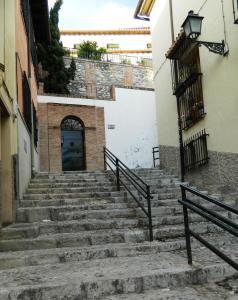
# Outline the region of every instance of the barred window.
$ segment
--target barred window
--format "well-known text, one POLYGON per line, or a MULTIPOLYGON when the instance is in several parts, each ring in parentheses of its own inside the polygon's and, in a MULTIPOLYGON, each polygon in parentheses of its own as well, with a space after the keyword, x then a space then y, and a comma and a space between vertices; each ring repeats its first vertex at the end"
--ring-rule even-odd
POLYGON ((179 104, 179 115, 182 129, 186 129, 190 127, 201 119, 205 114, 204 109, 204 105, 202 87, 202 75, 200 66, 199 47, 188 39, 186 39, 185 35, 181 35, 179 42, 175 50, 170 50, 170 52, 167 56, 171 61, 172 84, 173 88, 173 93, 177 96, 179 104))
POLYGON ((185 171, 188 171, 197 167, 208 163, 209 159, 207 147, 207 137, 208 135, 204 129, 193 136, 184 142, 183 148, 184 156, 184 161, 185 171))
POLYGON ((26 124, 28 129, 30 133, 32 132, 32 128, 31 113, 31 93, 27 77, 25 71, 23 74, 23 113, 26 124))

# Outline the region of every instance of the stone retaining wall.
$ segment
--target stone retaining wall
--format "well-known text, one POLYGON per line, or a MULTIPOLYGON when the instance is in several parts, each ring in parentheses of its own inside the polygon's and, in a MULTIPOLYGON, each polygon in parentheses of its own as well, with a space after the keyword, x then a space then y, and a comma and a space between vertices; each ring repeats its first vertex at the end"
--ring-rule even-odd
MULTIPOLYGON (((206 165, 198 167, 197 168, 186 173, 185 180, 188 181, 197 186, 214 192, 218 191, 220 192, 224 191, 227 192, 238 191, 237 179, 238 177, 238 154, 232 153, 228 153, 212 151, 208 151, 209 158, 209 163, 206 165)), ((160 145, 160 165, 168 172, 175 175, 180 176, 180 164, 179 147, 173 147, 160 145)))
MULTIPOLYGON (((112 100, 114 99, 114 87, 117 86, 124 87, 128 87, 136 89, 153 89, 153 70, 148 67, 122 64, 107 62, 94 61, 76 58, 75 60, 76 64, 76 70, 75 79, 71 81, 68 87, 71 95, 72 96, 97 99, 112 100)), ((71 58, 64 57, 66 67, 69 67, 71 60, 71 58)))

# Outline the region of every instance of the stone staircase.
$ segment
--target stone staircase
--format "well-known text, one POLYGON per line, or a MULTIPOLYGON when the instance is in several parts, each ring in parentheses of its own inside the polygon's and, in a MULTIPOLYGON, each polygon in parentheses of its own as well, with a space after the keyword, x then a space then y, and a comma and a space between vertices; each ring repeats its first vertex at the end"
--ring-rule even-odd
MULTIPOLYGON (((0 300, 25 299, 58 299, 62 300, 91 299, 138 299, 237 299, 236 278, 229 279, 229 286, 214 283, 235 273, 233 269, 195 241, 192 243, 194 262, 193 266, 187 265, 183 223, 182 208, 177 201, 180 196, 179 181, 176 177, 164 174, 161 169, 143 169, 134 171, 149 184, 153 195, 152 206, 155 242, 148 242, 148 233, 147 220, 132 198, 122 189, 119 193, 110 174, 101 171, 55 174, 40 173, 32 180, 17 211, 17 223, 2 229, 0 244, 0 300)), ((190 214, 192 226, 209 240, 223 248, 224 252, 230 253, 233 258, 238 257, 237 240, 231 238, 215 226, 206 222, 198 215, 190 214)), ((238 205, 234 197, 225 200, 232 205, 238 205)))

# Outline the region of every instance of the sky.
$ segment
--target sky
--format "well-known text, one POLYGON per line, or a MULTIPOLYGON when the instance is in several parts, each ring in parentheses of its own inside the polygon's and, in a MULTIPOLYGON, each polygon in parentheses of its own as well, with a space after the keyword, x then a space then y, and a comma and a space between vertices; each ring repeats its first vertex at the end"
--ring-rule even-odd
MULTIPOLYGON (((114 29, 123 28, 138 27, 149 26, 147 22, 134 19, 133 17, 138 1, 139 0, 64 0, 63 4, 61 8, 59 18, 60 16, 59 29, 114 29)), ((56 0, 48 0, 49 7, 52 7, 56 0)))

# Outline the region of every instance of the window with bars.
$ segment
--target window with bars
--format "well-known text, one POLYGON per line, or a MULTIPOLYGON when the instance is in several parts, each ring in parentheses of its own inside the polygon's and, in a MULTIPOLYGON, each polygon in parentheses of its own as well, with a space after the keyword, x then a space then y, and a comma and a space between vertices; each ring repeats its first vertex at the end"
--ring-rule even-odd
POLYGON ((186 129, 190 127, 201 119, 205 115, 204 109, 204 105, 202 87, 202 75, 200 66, 199 47, 188 39, 184 38, 181 39, 180 43, 177 47, 176 51, 169 57, 171 60, 171 67, 172 81, 173 93, 177 96, 179 103, 179 115, 181 122, 182 129, 186 129))
POLYGON ((31 93, 30 88, 27 77, 25 71, 23 74, 23 82, 22 80, 23 88, 23 113, 26 124, 28 129, 31 134, 32 132, 32 128, 31 111, 31 93))
POLYGON ((29 47, 33 64, 35 69, 35 73, 38 80, 38 64, 37 51, 35 39, 34 31, 31 14, 29 0, 21 0, 21 8, 25 26, 27 35, 29 40, 29 47))
POLYGON ((233 0, 233 7, 234 19, 234 23, 237 24, 238 24, 238 0, 233 0))
POLYGON ((208 152, 207 147, 207 137, 208 135, 204 129, 190 138, 184 142, 183 148, 184 156, 184 164, 185 172, 186 172, 200 166, 207 164, 209 160, 208 152))
POLYGON ((34 137, 34 143, 35 147, 37 147, 38 141, 38 122, 36 110, 34 104, 33 106, 33 121, 34 137))

